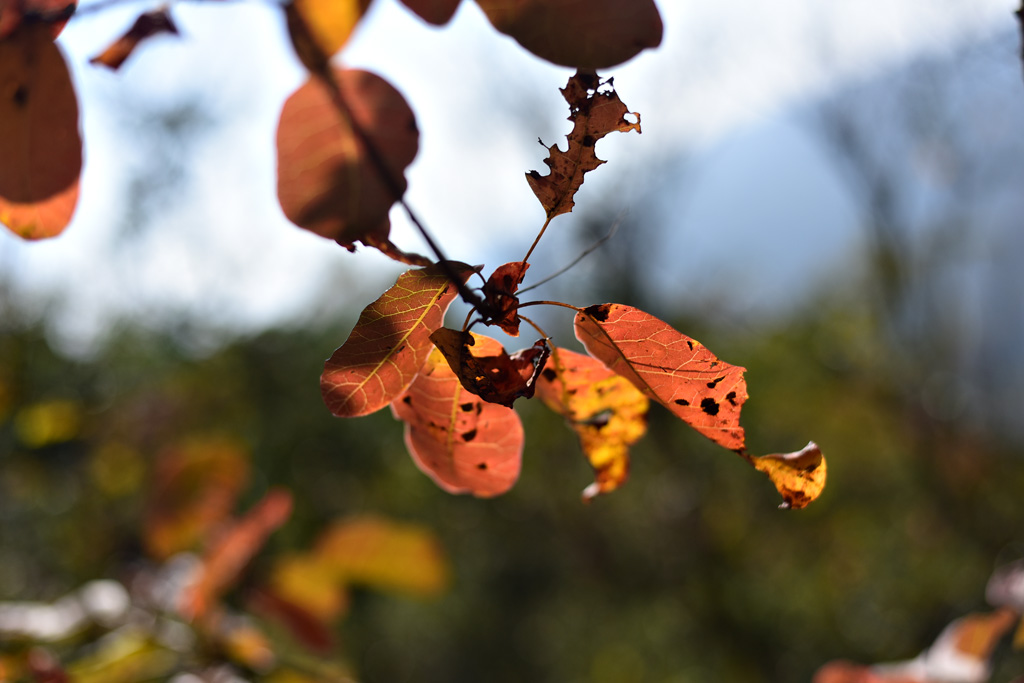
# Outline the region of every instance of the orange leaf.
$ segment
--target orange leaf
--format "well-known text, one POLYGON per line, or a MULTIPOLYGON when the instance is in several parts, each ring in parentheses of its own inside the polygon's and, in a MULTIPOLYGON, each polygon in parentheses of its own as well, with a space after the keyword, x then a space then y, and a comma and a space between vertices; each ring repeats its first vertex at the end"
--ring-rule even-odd
MULTIPOLYGON (((432 345, 428 335, 442 325, 445 312, 457 294, 456 288, 449 280, 440 266, 434 265, 427 268, 408 271, 400 276, 395 285, 364 309, 348 339, 329 359, 321 376, 321 389, 324 401, 333 414, 340 417, 355 417, 372 413, 389 404, 408 387, 425 362, 432 345)), ((449 262, 450 267, 465 281, 473 269, 459 262, 449 262)))
POLYGON ((813 441, 801 450, 793 453, 767 455, 750 459, 751 464, 758 470, 767 474, 783 498, 782 508, 802 509, 816 499, 825 487, 827 468, 826 462, 818 446, 813 441))
POLYGON ((600 304, 580 310, 575 317, 575 333, 590 354, 600 360, 610 369, 628 379, 645 395, 663 405, 706 437, 730 450, 741 451, 744 447, 744 432, 739 423, 742 404, 748 397, 742 368, 720 361, 700 343, 680 333, 664 322, 636 308, 619 304, 600 304))
POLYGON ((438 26, 446 24, 454 15, 460 3, 460 0, 401 0, 403 4, 425 21, 438 26))
POLYGON ((600 82, 594 73, 577 72, 561 91, 571 110, 569 120, 575 124, 569 136, 567 152, 562 152, 556 144, 549 147, 549 157, 544 161, 550 170, 548 175, 542 176, 536 171, 526 173, 527 181, 547 212, 548 219, 571 211, 574 205, 574 196, 584 182, 584 174, 595 169, 605 162, 596 156, 595 147, 596 141, 613 131, 627 132, 633 130, 640 132, 639 113, 635 123, 626 120, 625 115, 628 111, 614 90, 597 92, 600 82))
POLYGON ((388 213, 393 204, 401 198, 392 188, 404 193, 406 182, 403 172, 416 155, 418 148, 418 131, 413 113, 400 93, 379 76, 360 70, 334 69, 334 75, 355 122, 366 135, 390 173, 390 182, 381 177, 376 164, 353 127, 339 112, 326 85, 317 78, 310 79, 288 98, 282 111, 277 132, 278 197, 286 217, 295 224, 353 250, 356 242, 386 242, 390 228, 388 213))
MULTIPOLYGON (((431 352, 423 369, 403 396, 391 404, 395 416, 405 422, 405 441, 415 463, 443 489, 451 493, 470 493, 479 497, 492 497, 505 492, 513 486, 519 475, 524 438, 522 426, 517 414, 509 408, 485 401, 465 390, 441 353, 436 349, 431 352)), ((479 352, 497 354, 502 347, 494 339, 476 335, 479 352)))
POLYGON ((168 449, 159 455, 154 469, 152 490, 145 518, 143 541, 148 551, 157 559, 165 559, 178 552, 192 548, 205 538, 211 529, 223 521, 230 512, 249 474, 249 467, 246 455, 239 445, 224 439, 194 439, 168 449))
POLYGON ((577 434, 583 451, 595 472, 595 482, 583 491, 584 500, 615 490, 627 479, 629 470, 629 446, 641 438, 646 431, 646 416, 649 404, 648 399, 625 378, 614 373, 596 359, 558 347, 554 352, 551 366, 543 371, 537 385, 537 395, 550 408, 564 417, 577 434))
POLYGON ((43 23, 25 22, 8 38, 0 41, 0 162, 0 222, 22 238, 33 240, 59 235, 70 221, 77 204, 82 157, 82 145, 78 127, 78 107, 75 93, 65 61, 59 49, 52 41, 49 27, 43 23))
POLYGON ((285 522, 291 514, 292 502, 291 494, 283 489, 273 489, 241 519, 225 530, 205 555, 195 580, 182 595, 180 610, 184 616, 191 618, 201 618, 234 582, 241 571, 265 543, 268 536, 285 522))
POLYGON ((131 28, 102 52, 88 61, 93 64, 101 64, 116 71, 142 42, 161 33, 179 34, 177 27, 173 22, 167 9, 163 8, 145 13, 139 16, 131 28))
POLYGON ((519 332, 520 321, 517 311, 519 304, 519 300, 516 293, 525 276, 526 271, 530 266, 525 262, 511 262, 497 268, 486 281, 483 288, 484 300, 495 319, 487 324, 496 324, 507 334, 514 337, 518 336, 519 332))
POLYGON ((563 66, 595 69, 612 67, 628 60, 646 48, 657 47, 661 42, 663 25, 654 0, 590 0, 583 2, 576 0, 476 0, 496 29, 512 37, 523 47, 539 57, 563 66))
POLYGON ((551 352, 546 340, 540 340, 531 347, 517 352, 510 357, 501 346, 496 354, 488 355, 480 348, 474 353, 476 335, 441 327, 430 335, 430 339, 441 352, 465 389, 489 402, 511 407, 516 399, 522 397, 531 398, 534 393, 537 378, 551 352))
POLYGON ((318 72, 327 67, 329 58, 337 52, 345 45, 370 4, 372 0, 294 0, 285 6, 288 29, 293 44, 300 59, 307 68, 314 72, 318 72))

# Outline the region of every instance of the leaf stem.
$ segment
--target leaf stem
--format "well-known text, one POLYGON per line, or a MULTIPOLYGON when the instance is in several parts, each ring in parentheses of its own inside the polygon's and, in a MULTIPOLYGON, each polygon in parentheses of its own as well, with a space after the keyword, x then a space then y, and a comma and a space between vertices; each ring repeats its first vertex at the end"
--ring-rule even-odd
POLYGON ((534 328, 544 339, 549 340, 551 339, 551 336, 545 332, 542 328, 533 321, 527 317, 522 315, 517 316, 522 320, 526 322, 534 328))
POLYGON ((540 305, 546 305, 557 306, 570 309, 578 313, 584 310, 582 308, 563 302, 543 300, 533 301, 518 304, 517 310, 524 307, 540 305))
POLYGON ((525 292, 536 288, 550 281, 563 274, 572 268, 614 236, 623 221, 623 214, 621 214, 612 225, 608 233, 596 241, 585 250, 570 263, 554 273, 527 287, 519 289, 517 294, 521 294, 525 292))
POLYGON ((527 262, 537 246, 540 240, 545 233, 548 226, 552 220, 552 216, 549 215, 546 219, 539 232, 530 247, 526 255, 522 260, 523 263, 527 262))

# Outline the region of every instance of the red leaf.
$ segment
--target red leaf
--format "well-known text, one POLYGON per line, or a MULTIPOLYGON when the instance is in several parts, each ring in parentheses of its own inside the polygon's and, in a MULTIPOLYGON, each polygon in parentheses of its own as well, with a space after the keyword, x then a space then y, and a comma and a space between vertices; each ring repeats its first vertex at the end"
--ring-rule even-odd
POLYGON ((0 222, 25 239, 35 240, 59 235, 69 223, 77 204, 82 157, 82 145, 78 127, 78 106, 70 75, 60 50, 52 41, 48 25, 26 21, 8 38, 0 41, 0 83, 3 87, 0 97, 0 222))
POLYGON ((664 26, 653 0, 534 0, 476 0, 496 29, 512 37, 522 46, 534 54, 556 64, 578 68, 600 69, 617 65, 628 60, 644 49, 659 46, 664 26))
MULTIPOLYGON (((429 337, 432 331, 442 326, 446 310, 457 294, 456 288, 449 280, 440 266, 434 265, 427 268, 409 271, 401 275, 394 286, 363 310, 350 336, 326 363, 321 379, 321 389, 324 401, 333 414, 340 417, 355 417, 372 413, 387 405, 406 389, 424 364, 432 345, 429 337)), ((465 282, 472 270, 468 265, 449 261, 450 266, 465 282)))
POLYGON ((635 123, 627 120, 624 115, 629 112, 615 91, 596 92, 600 84, 596 74, 577 72, 560 91, 570 106, 569 120, 575 124, 568 138, 568 149, 564 153, 555 144, 549 148, 550 156, 544 161, 551 171, 543 177, 536 170, 526 173, 527 181, 546 210, 548 219, 571 211, 574 205, 574 196, 584 182, 584 175, 605 162, 596 156, 595 147, 596 141, 613 131, 627 132, 633 130, 640 132, 639 113, 635 123))
POLYGON ((595 472, 595 482, 583 491, 584 501, 614 490, 627 480, 629 469, 629 446, 645 434, 648 399, 635 388, 629 380, 614 373, 596 359, 562 348, 554 350, 551 366, 543 371, 537 385, 537 395, 550 408, 564 417, 577 434, 583 451, 595 472))
MULTIPOLYGON (((395 416, 405 422, 405 441, 415 463, 443 489, 452 493, 470 493, 479 497, 492 497, 505 492, 513 486, 519 475, 524 438, 522 426, 517 414, 511 409, 487 402, 465 390, 441 353, 435 349, 429 356, 423 369, 403 396, 391 404, 395 416)), ((480 352, 497 354, 502 346, 491 338, 476 336, 480 352)))
POLYGON ((460 0, 401 0, 403 4, 425 21, 438 26, 446 24, 454 15, 460 3, 460 0))
POLYGON ((288 98, 282 111, 277 134, 278 166, 278 197, 286 217, 297 225, 353 250, 356 242, 386 242, 390 227, 388 214, 392 205, 401 198, 391 188, 396 187, 403 193, 407 184, 403 173, 418 151, 418 131, 413 113, 400 93, 382 78, 366 71, 335 69, 334 75, 356 123, 365 133, 390 172, 391 183, 382 178, 377 166, 355 131, 339 112, 326 85, 317 78, 309 80, 288 98))
POLYGON ((663 405, 706 437, 732 451, 744 450, 744 432, 739 423, 742 404, 748 397, 743 376, 744 368, 730 365, 719 360, 700 343, 680 333, 664 322, 636 308, 619 304, 600 304, 579 311, 575 317, 575 332, 590 354, 600 360, 612 370, 628 379, 647 396, 663 405))
POLYGON ((195 580, 183 594, 180 608, 183 615, 190 618, 201 618, 233 583, 242 570, 265 543, 268 536, 285 522, 291 514, 292 504, 291 494, 283 489, 273 489, 243 517, 222 533, 217 541, 204 556, 202 565, 195 580))
POLYGON ((130 29, 98 55, 90 59, 91 64, 101 64, 116 71, 142 42, 156 35, 163 33, 179 35, 178 29, 171 19, 168 9, 164 8, 141 14, 130 29))
POLYGON ((487 324, 496 324, 505 332, 511 336, 516 337, 519 333, 520 320, 517 314, 519 303, 516 293, 525 276, 526 271, 530 266, 525 262, 513 262, 502 265, 493 272, 486 282, 483 288, 484 299, 495 319, 487 324))
POLYGON ((533 396, 537 378, 551 352, 546 340, 540 340, 531 347, 517 352, 510 357, 500 344, 496 353, 489 355, 478 346, 474 354, 475 340, 481 336, 441 327, 430 335, 430 339, 441 352, 465 389, 489 402, 511 407, 516 399, 522 397, 529 398, 533 396))

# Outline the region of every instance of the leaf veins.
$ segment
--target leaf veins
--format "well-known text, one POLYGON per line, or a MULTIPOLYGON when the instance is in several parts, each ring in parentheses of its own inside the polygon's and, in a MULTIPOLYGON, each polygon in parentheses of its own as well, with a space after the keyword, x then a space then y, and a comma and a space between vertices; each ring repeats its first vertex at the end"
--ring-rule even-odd
POLYGON ((592 72, 578 71, 560 91, 570 106, 569 120, 575 124, 568 137, 568 149, 563 153, 556 144, 549 147, 549 157, 544 160, 551 172, 543 177, 536 170, 526 174, 528 182, 545 209, 549 220, 558 215, 570 212, 574 205, 574 196, 584 182, 584 174, 606 162, 596 156, 595 143, 612 131, 627 132, 631 130, 641 131, 639 114, 633 113, 637 122, 630 122, 624 116, 629 112, 614 90, 597 92, 600 85, 598 77, 592 72))

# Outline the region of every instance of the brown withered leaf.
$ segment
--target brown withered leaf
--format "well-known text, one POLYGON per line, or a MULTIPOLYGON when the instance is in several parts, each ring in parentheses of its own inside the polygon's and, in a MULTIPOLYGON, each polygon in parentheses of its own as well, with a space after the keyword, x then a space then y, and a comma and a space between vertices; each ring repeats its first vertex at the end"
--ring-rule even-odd
POLYGON ((52 28, 44 23, 25 21, 7 38, 0 41, 0 221, 18 236, 32 241, 60 235, 70 221, 77 204, 82 157, 77 98, 67 66, 60 50, 51 37, 52 28))
POLYGON ((402 3, 425 21, 431 24, 439 26, 447 23, 454 15, 460 3, 460 0, 401 0, 402 3))
POLYGON ((527 262, 511 262, 498 267, 487 280, 483 287, 484 299, 494 319, 487 324, 496 324, 507 334, 514 337, 518 336, 519 332, 520 321, 517 311, 519 304, 519 300, 516 293, 525 276, 526 270, 531 266, 527 262))
POLYGON ((334 69, 334 76, 356 123, 365 134, 388 170, 390 178, 383 178, 373 158, 356 131, 338 111, 328 87, 318 78, 311 78, 287 99, 281 114, 277 134, 278 198, 286 217, 298 226, 335 241, 351 251, 357 242, 374 245, 387 243, 390 226, 388 214, 393 204, 401 198, 394 190, 404 193, 407 183, 403 172, 418 152, 418 132, 414 114, 401 94, 384 79, 365 71, 349 69, 334 69))
POLYGON ((171 18, 168 8, 163 8, 148 12, 139 16, 131 28, 99 54, 90 59, 90 63, 103 65, 113 70, 119 69, 126 60, 142 42, 154 36, 164 33, 179 35, 179 31, 171 18))
POLYGON ((578 71, 561 91, 570 106, 569 120, 575 125, 568 136, 568 151, 562 152, 556 144, 549 147, 549 157, 543 161, 550 169, 547 175, 542 176, 535 170, 526 174, 527 181, 545 209, 548 219, 571 211, 574 205, 574 196, 584 182, 584 175, 605 162, 596 156, 595 147, 597 141, 613 131, 626 132, 633 130, 641 132, 639 114, 633 113, 637 122, 630 122, 624 117, 629 112, 614 90, 598 91, 601 84, 595 73, 578 71))
POLYGON ((784 501, 780 507, 785 508, 800 509, 806 507, 820 495, 826 484, 827 468, 826 462, 818 446, 813 441, 799 451, 783 454, 772 454, 748 459, 754 467, 768 476, 776 487, 784 501))
MULTIPOLYGON (((464 388, 440 351, 434 348, 418 375, 404 395, 392 403, 392 410, 396 417, 405 422, 405 440, 411 456, 418 467, 432 478, 439 487, 451 493, 468 493, 478 497, 493 497, 508 491, 519 477, 524 439, 522 424, 515 411, 507 407, 484 401, 464 388)), ((495 339, 476 335, 477 346, 482 353, 495 355, 503 348, 495 339)))
POLYGON ((562 348, 553 350, 550 366, 543 370, 537 384, 537 396, 553 410, 563 416, 577 434, 583 451, 595 473, 595 482, 582 491, 584 500, 588 501, 600 494, 610 493, 626 481, 629 471, 629 446, 641 438, 646 431, 646 417, 649 405, 648 399, 625 378, 608 369, 597 359, 562 348))
POLYGON ((617 65, 630 59, 644 49, 659 46, 664 26, 654 0, 538 0, 476 0, 496 30, 512 37, 522 46, 534 54, 556 64, 577 68, 601 69, 617 65))
POLYGON ((510 355, 500 346, 497 353, 490 354, 475 345, 479 335, 440 327, 429 338, 441 352, 465 389, 489 402, 511 407, 516 399, 522 397, 531 398, 535 390, 537 379, 550 353, 550 348, 544 339, 537 341, 533 346, 510 355))
POLYGON ((292 496, 286 489, 273 489, 240 519, 224 530, 203 556, 202 563, 194 580, 182 594, 179 609, 185 618, 201 619, 236 579, 241 571, 264 545, 268 536, 290 517, 292 506, 292 496))

